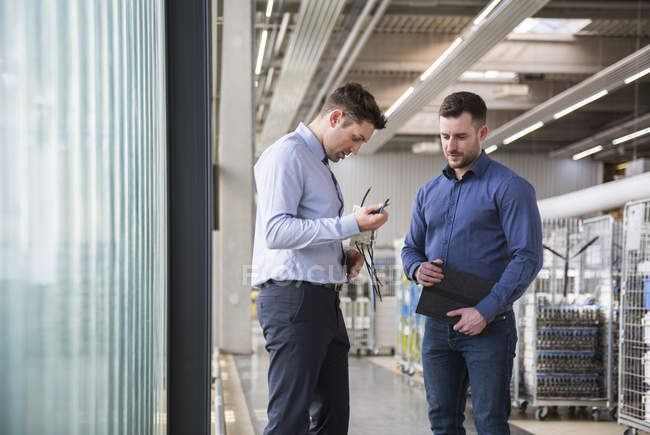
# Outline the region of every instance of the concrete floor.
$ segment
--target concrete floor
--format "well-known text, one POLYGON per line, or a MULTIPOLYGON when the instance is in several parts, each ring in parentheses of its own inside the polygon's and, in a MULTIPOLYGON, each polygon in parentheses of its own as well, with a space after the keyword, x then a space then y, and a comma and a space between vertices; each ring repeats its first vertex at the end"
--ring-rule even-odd
MULTIPOLYGON (((360 357, 350 356, 351 417, 349 433, 355 435, 388 434, 431 435, 427 419, 425 394, 421 376, 406 376, 396 369, 393 357, 360 357)), ((244 422, 246 427, 252 427, 253 432, 248 431, 236 435, 261 434, 267 422, 266 411, 268 396, 266 375, 268 367, 268 358, 259 326, 255 321, 253 338, 254 352, 250 355, 239 355, 226 360, 233 364, 245 401, 245 407, 240 403, 233 408, 224 397, 226 411, 239 426, 244 422)), ((572 435, 599 435, 622 434, 625 428, 611 421, 592 422, 589 415, 568 416, 568 410, 561 408, 558 415, 551 415, 543 422, 535 420, 532 409, 523 415, 514 407, 510 421, 512 435, 537 434, 572 435)), ((469 403, 465 425, 468 434, 476 434, 469 403)), ((602 410, 602 420, 609 420, 606 410, 602 410)))

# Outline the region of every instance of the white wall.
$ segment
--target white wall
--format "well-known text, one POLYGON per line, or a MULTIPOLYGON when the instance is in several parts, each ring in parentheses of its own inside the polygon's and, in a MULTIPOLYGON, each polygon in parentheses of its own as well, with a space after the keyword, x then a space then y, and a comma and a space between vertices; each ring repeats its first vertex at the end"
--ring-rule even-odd
MULTIPOLYGON (((345 213, 351 213, 353 204, 358 204, 369 185, 373 187, 365 204, 373 204, 381 202, 391 195, 391 204, 388 208, 390 215, 389 221, 377 234, 377 245, 391 245, 394 239, 405 235, 409 225, 413 200, 418 188, 430 179, 440 174, 446 162, 443 155, 419 155, 395 152, 349 157, 342 162, 332 166, 343 192, 345 203, 345 213)), ((489 156, 507 166, 529 181, 536 188, 537 200, 577 190, 597 184, 602 181, 602 164, 586 160, 575 162, 569 159, 550 159, 542 154, 515 154, 498 152, 489 156)))

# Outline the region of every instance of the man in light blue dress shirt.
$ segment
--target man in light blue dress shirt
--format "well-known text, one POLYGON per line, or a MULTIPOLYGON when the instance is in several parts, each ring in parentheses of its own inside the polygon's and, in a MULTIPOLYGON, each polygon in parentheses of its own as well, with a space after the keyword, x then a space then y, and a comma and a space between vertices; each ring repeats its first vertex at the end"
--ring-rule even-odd
POLYGON ((409 278, 424 286, 434 286, 444 278, 440 264, 495 282, 489 295, 474 306, 448 312, 446 316, 461 316, 454 326, 431 317, 426 318, 421 355, 431 430, 436 435, 465 434, 463 423, 468 386, 470 386, 475 422, 479 434, 509 434, 510 384, 517 334, 512 305, 523 294, 542 266, 543 255, 541 225, 534 189, 528 182, 508 168, 489 158, 480 145, 487 138, 486 107, 482 97, 469 92, 456 92, 446 97, 439 110, 441 145, 448 162, 443 171, 420 188, 415 199, 410 227, 402 253, 404 271, 409 278))
POLYGON ((301 123, 295 131, 281 138, 264 151, 254 168, 257 192, 257 208, 252 269, 252 285, 261 289, 258 301, 258 315, 270 356, 268 422, 263 434, 347 434, 349 418, 348 350, 350 346, 339 303, 338 292, 342 284, 357 275, 363 264, 363 256, 355 250, 344 252, 342 241, 363 231, 375 230, 385 223, 388 217, 387 212, 377 213, 381 205, 360 208, 343 217, 343 196, 328 162, 338 162, 351 154, 355 155, 376 129, 384 128, 386 122, 372 95, 359 84, 350 83, 332 92, 317 117, 307 126, 301 123))

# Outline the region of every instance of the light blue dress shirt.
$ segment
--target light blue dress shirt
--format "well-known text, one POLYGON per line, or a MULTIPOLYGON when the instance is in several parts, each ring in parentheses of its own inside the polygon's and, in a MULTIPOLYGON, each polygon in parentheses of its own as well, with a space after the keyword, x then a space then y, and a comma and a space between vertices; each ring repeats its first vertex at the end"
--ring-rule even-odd
POLYGON ((251 278, 252 286, 259 287, 268 280, 298 280, 322 283, 340 283, 347 282, 342 241, 359 233, 359 227, 353 214, 342 217, 338 214, 343 208, 343 197, 327 164, 324 148, 310 129, 301 123, 295 131, 281 138, 263 152, 254 167, 257 195, 257 207, 251 278))

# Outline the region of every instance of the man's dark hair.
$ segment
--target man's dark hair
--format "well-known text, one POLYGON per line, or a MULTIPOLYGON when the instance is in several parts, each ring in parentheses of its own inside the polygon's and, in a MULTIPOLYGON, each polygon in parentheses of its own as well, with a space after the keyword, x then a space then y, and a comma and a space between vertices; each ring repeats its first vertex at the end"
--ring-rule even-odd
POLYGON ((480 127, 486 123, 486 114, 487 110, 485 102, 479 95, 465 91, 460 91, 448 95, 443 101, 439 110, 439 116, 447 118, 459 118, 463 112, 467 112, 471 115, 472 119, 476 126, 480 127))
MULTIPOLYGON (((351 121, 359 123, 365 121, 372 123, 375 129, 381 129, 385 128, 386 122, 386 118, 381 112, 372 94, 365 89, 361 84, 357 83, 351 82, 335 90, 326 100, 319 114, 323 115, 333 110, 338 109, 351 121)), ((345 121, 344 126, 349 122, 345 121)))

